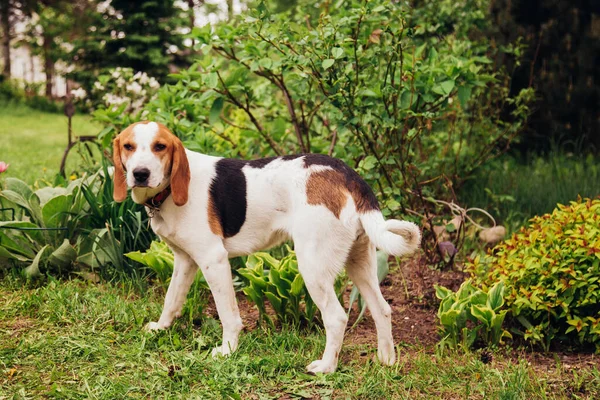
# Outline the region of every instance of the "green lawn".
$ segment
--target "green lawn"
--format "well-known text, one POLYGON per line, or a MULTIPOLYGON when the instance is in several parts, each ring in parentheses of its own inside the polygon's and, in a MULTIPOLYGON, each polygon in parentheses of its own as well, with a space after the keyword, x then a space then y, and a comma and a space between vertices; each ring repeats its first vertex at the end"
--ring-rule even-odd
MULTIPOLYGON (((32 184, 38 181, 52 182, 59 169, 64 150, 67 144, 67 118, 61 114, 53 114, 31 109, 21 105, 9 105, 0 106, 0 160, 10 164, 9 170, 1 177, 16 177, 32 184)), ((73 118, 73 136, 88 135, 96 135, 102 129, 99 125, 92 122, 90 117, 77 114, 73 118)), ((73 149, 70 154, 67 165, 67 174, 70 175, 81 163, 82 159, 78 154, 77 149, 73 149)))
POLYGON ((444 398, 505 399, 600 398, 600 371, 585 365, 564 365, 558 360, 545 366, 533 365, 518 359, 517 353, 494 354, 490 363, 484 364, 478 352, 437 355, 430 349, 398 343, 399 361, 394 367, 384 367, 371 360, 375 354, 375 343, 368 345, 347 344, 342 350, 340 367, 336 373, 325 376, 312 376, 305 373, 305 366, 323 352, 324 338, 323 332, 301 333, 288 328, 280 331, 257 329, 242 333, 239 350, 229 359, 211 359, 209 352, 219 339, 220 324, 211 318, 206 318, 198 328, 179 322, 171 329, 156 334, 144 333, 143 325, 159 316, 162 296, 150 293, 140 296, 127 289, 106 285, 92 285, 80 281, 52 282, 39 288, 24 288, 21 281, 6 277, 0 284, 0 371, 0 399, 43 398, 83 398, 106 399, 141 398, 228 398, 247 399, 312 398, 316 399, 339 398, 389 399, 444 398))

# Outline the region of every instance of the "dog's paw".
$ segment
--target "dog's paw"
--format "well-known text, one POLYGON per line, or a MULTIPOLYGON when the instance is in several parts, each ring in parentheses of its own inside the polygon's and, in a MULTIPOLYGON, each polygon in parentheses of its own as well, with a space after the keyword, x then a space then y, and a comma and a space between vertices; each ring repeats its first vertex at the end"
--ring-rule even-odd
POLYGON ((386 345, 380 345, 378 348, 377 356, 381 364, 388 366, 394 365, 396 361, 396 356, 395 349, 392 342, 386 345))
POLYGON ((322 360, 316 360, 307 366, 307 370, 308 372, 313 374, 320 373, 331 373, 335 372, 336 368, 336 367, 335 363, 327 363, 322 360))
POLYGON ((232 352, 229 346, 220 345, 212 349, 211 356, 214 358, 222 357, 226 357, 230 355, 232 352))
POLYGON ((151 332, 160 330, 164 329, 164 328, 160 326, 158 322, 149 322, 149 323, 145 325, 144 330, 147 332, 151 332))

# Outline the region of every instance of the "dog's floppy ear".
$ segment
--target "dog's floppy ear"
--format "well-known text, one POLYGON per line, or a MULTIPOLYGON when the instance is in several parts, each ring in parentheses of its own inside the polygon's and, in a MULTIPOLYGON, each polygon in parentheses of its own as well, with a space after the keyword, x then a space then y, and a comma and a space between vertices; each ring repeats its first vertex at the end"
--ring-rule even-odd
POLYGON ((183 144, 178 138, 175 137, 172 158, 172 164, 170 181, 171 185, 171 190, 174 202, 177 206, 181 206, 187 203, 188 199, 188 191, 190 179, 190 170, 188 161, 183 144))
POLYGON ((116 202, 122 202, 126 199, 127 195, 127 189, 125 173, 122 163, 120 151, 120 140, 118 136, 113 140, 113 161, 114 165, 113 182, 113 197, 116 202))

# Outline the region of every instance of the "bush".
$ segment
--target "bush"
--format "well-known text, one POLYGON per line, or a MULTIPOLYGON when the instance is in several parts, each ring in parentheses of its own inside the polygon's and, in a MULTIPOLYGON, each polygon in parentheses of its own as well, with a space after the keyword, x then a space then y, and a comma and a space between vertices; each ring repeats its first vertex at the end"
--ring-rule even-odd
POLYGON ((9 79, 2 79, 0 82, 0 101, 5 102, 16 102, 18 103, 23 101, 25 97, 23 90, 19 85, 17 81, 9 79))
POLYGON ((512 316, 524 326, 525 332, 518 331, 527 341, 543 344, 547 350, 553 342, 594 346, 600 351, 600 199, 579 199, 567 205, 560 205, 550 214, 534 217, 527 228, 523 228, 509 239, 490 250, 486 256, 477 258, 465 268, 486 288, 500 281, 505 283, 507 288, 506 301, 511 310, 512 316))

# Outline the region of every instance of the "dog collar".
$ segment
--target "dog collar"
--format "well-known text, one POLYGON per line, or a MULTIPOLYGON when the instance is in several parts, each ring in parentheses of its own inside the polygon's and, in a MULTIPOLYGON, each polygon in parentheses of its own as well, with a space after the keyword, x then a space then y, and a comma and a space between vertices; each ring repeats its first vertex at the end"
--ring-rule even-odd
POLYGON ((149 212, 148 213, 151 218, 158 212, 160 207, 169 196, 171 193, 171 189, 170 184, 162 191, 153 197, 147 200, 143 205, 149 208, 149 212))

